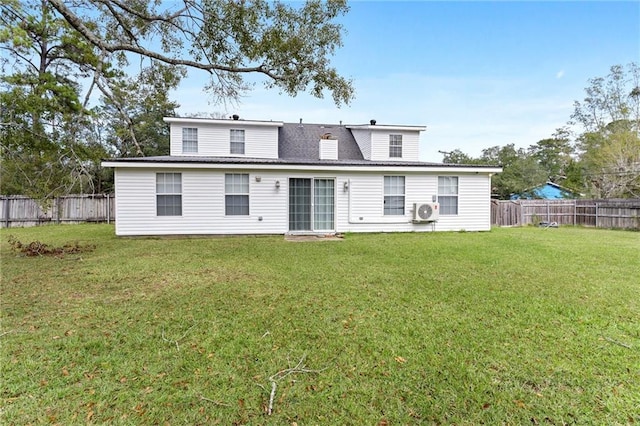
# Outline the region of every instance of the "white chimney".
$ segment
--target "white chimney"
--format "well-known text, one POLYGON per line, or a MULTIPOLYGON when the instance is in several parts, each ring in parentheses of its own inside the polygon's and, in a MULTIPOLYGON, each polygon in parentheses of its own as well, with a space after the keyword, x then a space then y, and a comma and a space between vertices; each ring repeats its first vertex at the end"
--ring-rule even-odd
POLYGON ((322 136, 319 142, 319 155, 321 160, 338 160, 338 140, 330 137, 332 136, 328 133, 322 136))

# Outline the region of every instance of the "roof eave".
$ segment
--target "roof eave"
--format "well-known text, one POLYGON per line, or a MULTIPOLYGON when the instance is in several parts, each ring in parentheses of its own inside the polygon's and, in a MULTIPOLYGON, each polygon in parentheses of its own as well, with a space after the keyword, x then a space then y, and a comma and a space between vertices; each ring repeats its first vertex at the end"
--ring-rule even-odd
POLYGON ((231 119, 220 119, 200 118, 178 117, 163 117, 163 121, 170 124, 172 123, 181 124, 211 124, 224 125, 247 126, 251 126, 282 127, 284 123, 280 121, 267 121, 251 120, 237 119, 239 120, 231 119))
POLYGON ((387 131, 391 130, 400 131, 425 131, 427 127, 426 126, 408 125, 378 125, 380 124, 373 125, 368 124, 364 125, 345 125, 345 127, 349 129, 360 130, 380 130, 387 131))
POLYGON ((270 170, 294 169, 299 170, 342 170, 355 171, 416 172, 423 171, 427 172, 492 174, 503 172, 501 167, 456 165, 441 163, 405 162, 381 162, 328 160, 322 161, 294 160, 261 160, 257 159, 253 161, 217 161, 210 159, 205 161, 194 159, 185 161, 175 160, 169 161, 162 158, 149 158, 145 159, 140 158, 130 159, 114 159, 102 161, 102 167, 119 168, 164 168, 201 169, 224 169, 233 168, 237 169, 270 170))

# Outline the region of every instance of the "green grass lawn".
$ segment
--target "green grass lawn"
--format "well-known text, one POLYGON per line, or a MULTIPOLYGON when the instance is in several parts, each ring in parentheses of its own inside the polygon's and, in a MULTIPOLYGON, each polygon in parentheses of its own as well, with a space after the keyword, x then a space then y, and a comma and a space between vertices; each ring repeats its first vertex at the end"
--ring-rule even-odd
POLYGON ((287 242, 281 237, 259 237, 136 239, 115 238, 112 225, 76 225, 3 230, 1 234, 2 300, 0 424, 54 423, 171 424, 342 424, 346 425, 465 424, 626 424, 640 422, 640 233, 573 228, 547 229, 530 228, 498 229, 485 233, 456 233, 347 235, 343 241, 287 242), (56 246, 71 243, 96 245, 93 251, 56 257, 28 257, 12 252, 8 242, 9 234, 26 243, 36 240, 56 246))

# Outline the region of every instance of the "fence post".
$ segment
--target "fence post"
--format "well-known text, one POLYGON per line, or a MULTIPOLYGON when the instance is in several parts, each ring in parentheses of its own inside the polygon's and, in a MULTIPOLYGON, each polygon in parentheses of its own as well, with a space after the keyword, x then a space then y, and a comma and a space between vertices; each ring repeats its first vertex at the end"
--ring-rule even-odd
POLYGON ((55 218, 55 220, 56 224, 60 224, 60 212, 59 197, 56 196, 54 199, 53 209, 52 214, 55 218))
POLYGON ((547 223, 550 223, 550 206, 548 200, 546 203, 546 209, 547 223))
POLYGON ((107 218, 107 224, 110 224, 110 194, 106 194, 106 202, 107 212, 106 216, 107 218))
POLYGON ((9 197, 3 197, 4 203, 4 215, 5 227, 8 228, 10 227, 10 204, 11 198, 9 197))
POLYGON ((598 228, 598 202, 596 202, 595 205, 595 227, 598 228))

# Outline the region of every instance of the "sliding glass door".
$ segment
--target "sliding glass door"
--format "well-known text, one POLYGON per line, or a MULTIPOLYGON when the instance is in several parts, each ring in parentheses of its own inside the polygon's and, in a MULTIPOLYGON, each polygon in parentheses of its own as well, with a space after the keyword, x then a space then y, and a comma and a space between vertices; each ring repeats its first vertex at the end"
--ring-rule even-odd
POLYGON ((311 230, 311 179, 297 178, 289 178, 289 230, 292 231, 311 230))
POLYGON ((289 231, 330 231, 335 229, 335 179, 318 178, 314 179, 306 178, 289 178, 289 231))
POLYGON ((313 208, 314 212, 313 229, 316 230, 334 230, 334 199, 335 201, 334 186, 335 182, 334 179, 314 179, 314 204, 313 208))

